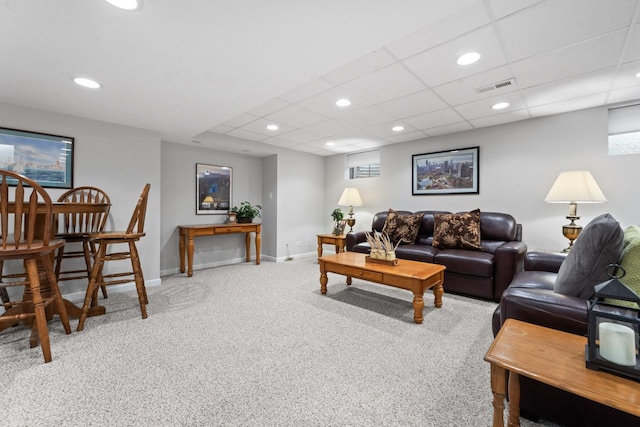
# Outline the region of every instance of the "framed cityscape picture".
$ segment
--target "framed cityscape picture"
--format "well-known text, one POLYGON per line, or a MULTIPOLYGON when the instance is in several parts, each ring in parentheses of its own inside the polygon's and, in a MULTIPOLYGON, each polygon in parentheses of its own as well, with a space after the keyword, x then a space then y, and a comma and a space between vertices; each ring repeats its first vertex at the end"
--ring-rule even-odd
POLYGON ((479 146, 470 148, 460 149, 412 155, 412 195, 470 194, 479 194, 479 146))
MULTIPOLYGON (((35 181, 43 187, 60 188, 69 189, 73 187, 74 138, 6 128, 0 128, 0 168, 19 173, 35 181)), ((8 180, 9 185, 17 184, 8 180)))
POLYGON ((227 214, 231 206, 232 184, 232 167, 210 165, 206 164, 196 164, 196 198, 197 202, 196 209, 196 214, 227 214))

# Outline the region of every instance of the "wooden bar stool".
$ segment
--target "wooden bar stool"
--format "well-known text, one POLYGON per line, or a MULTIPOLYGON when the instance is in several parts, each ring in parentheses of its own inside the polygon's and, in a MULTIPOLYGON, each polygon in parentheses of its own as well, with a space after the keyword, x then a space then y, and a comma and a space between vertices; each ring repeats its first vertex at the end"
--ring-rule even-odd
POLYGON ((5 261, 14 260, 22 260, 26 274, 6 275, 2 278, 15 277, 19 280, 0 283, 0 287, 15 286, 24 286, 24 300, 4 303, 5 312, 0 318, 0 331, 21 321, 31 322, 33 334, 39 339, 45 363, 52 361, 45 308, 54 302, 66 333, 71 332, 67 313, 56 280, 52 263, 52 257, 56 250, 64 245, 64 240, 52 240, 52 203, 50 197, 38 183, 12 171, 0 170, 1 181, 0 186, 0 233, 2 240, 0 244, 0 262, 4 268, 5 261), (38 266, 43 269, 43 278, 47 283, 50 290, 41 289, 41 275, 38 266), (10 199, 9 185, 15 185, 14 200, 10 199))
MULTIPOLYGON (((109 196, 102 190, 96 187, 84 186, 72 189, 66 192, 58 198, 58 203, 72 203, 80 205, 86 205, 86 209, 79 209, 75 212, 62 214, 55 218, 55 238, 64 239, 66 244, 57 251, 55 273, 59 282, 73 280, 85 279, 89 282, 95 248, 91 243, 91 239, 94 234, 103 231, 108 217, 111 202, 109 196), (81 258, 84 263, 84 269, 73 265, 66 270, 62 268, 63 260, 70 260, 81 258)), ((107 298, 106 286, 101 286, 103 297, 107 298)))
POLYGON ((117 231, 94 233, 90 241, 97 246, 91 275, 77 329, 82 332, 91 302, 97 297, 97 291, 99 286, 129 283, 133 279, 136 285, 142 318, 147 318, 146 306, 148 302, 144 279, 136 244, 145 235, 144 226, 148 196, 151 184, 146 184, 139 198, 126 231, 117 231), (132 271, 104 274, 104 264, 109 261, 121 261, 130 259, 132 271), (108 252, 110 245, 128 245, 126 250, 115 252, 108 252))

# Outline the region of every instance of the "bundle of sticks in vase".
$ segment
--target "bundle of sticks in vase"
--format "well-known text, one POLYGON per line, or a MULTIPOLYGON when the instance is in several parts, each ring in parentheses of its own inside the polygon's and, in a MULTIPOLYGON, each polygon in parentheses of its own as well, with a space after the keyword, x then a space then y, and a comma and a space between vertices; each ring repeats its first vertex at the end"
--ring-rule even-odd
POLYGON ((393 265, 397 265, 397 262, 395 250, 400 242, 394 246, 388 235, 384 233, 374 233, 366 232, 365 237, 370 247, 370 255, 365 260, 374 262, 379 261, 386 261, 393 265))

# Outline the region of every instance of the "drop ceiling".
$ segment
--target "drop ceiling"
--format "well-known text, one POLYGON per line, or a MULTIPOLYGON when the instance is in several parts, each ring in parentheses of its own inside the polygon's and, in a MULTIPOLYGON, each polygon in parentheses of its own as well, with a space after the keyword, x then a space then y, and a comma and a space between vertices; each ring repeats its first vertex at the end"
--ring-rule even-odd
MULTIPOLYGON (((121 11, 103 0, 31 1, 5 0, 0 7, 0 102, 24 106, 156 131, 163 140, 264 156, 282 147, 323 156, 360 151, 391 144, 598 106, 640 100, 640 0, 400 0, 302 1, 144 0, 141 11, 121 11), (103 85, 94 91, 74 85, 72 77, 91 77, 103 85), (470 51, 481 53, 480 61, 468 66, 456 65, 457 56, 470 51), (336 107, 335 102, 342 97, 352 101, 349 107, 336 107), (500 101, 510 105, 499 111, 490 107, 500 101), (266 130, 268 124, 278 124, 278 131, 266 130), (390 130, 401 124, 403 131, 390 130)), ((36 123, 31 130, 44 131, 36 123)))

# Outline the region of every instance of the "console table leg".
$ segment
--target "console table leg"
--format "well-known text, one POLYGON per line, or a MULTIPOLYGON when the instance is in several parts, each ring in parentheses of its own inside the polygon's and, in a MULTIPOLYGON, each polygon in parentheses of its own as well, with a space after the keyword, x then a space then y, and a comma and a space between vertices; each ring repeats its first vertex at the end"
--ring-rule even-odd
POLYGON ((194 238, 190 235, 188 239, 187 250, 187 256, 188 268, 187 273, 188 277, 192 277, 193 273, 193 266, 194 244, 194 238))
POLYGON ((245 246, 246 258, 246 262, 250 262, 250 233, 246 232, 248 233, 245 233, 245 246))
POLYGON ((185 235, 184 237, 181 233, 179 236, 179 244, 180 264, 180 272, 183 273, 185 272, 185 235))
POLYGON ((261 260, 261 235, 259 231, 257 231, 255 236, 255 240, 256 258, 256 264, 259 265, 261 260))

